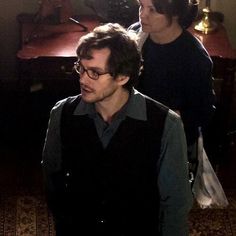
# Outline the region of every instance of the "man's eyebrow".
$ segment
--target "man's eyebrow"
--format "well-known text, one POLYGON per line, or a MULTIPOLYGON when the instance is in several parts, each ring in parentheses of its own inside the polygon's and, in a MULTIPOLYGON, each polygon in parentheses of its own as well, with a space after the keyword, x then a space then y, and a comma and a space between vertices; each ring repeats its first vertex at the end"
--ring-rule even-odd
POLYGON ((87 67, 85 68, 84 64, 83 66, 83 62, 82 64, 80 60, 80 63, 83 67, 88 70, 88 69, 91 70, 99 72, 103 72, 107 70, 105 69, 103 69, 99 67, 93 66, 87 67))
POLYGON ((98 72, 104 72, 105 70, 99 67, 96 67, 93 66, 85 68, 91 70, 98 72))

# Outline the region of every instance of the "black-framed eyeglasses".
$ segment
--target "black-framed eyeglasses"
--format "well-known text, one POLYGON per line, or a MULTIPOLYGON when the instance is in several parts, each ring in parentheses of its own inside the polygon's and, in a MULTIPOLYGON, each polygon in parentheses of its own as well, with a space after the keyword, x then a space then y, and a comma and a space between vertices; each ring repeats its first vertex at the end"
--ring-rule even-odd
POLYGON ((85 69, 83 65, 79 62, 81 61, 78 61, 74 63, 74 69, 76 72, 77 73, 80 75, 82 75, 85 71, 86 73, 89 77, 90 78, 93 80, 98 80, 100 76, 107 74, 112 74, 109 72, 99 72, 95 70, 89 69, 85 69))

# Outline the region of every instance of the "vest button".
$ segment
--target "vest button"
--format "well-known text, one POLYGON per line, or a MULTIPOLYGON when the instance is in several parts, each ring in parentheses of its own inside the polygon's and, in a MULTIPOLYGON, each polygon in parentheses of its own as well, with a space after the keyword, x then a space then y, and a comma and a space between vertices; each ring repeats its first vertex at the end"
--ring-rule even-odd
POLYGON ((106 222, 107 221, 103 218, 97 218, 97 223, 100 224, 105 224, 106 222))

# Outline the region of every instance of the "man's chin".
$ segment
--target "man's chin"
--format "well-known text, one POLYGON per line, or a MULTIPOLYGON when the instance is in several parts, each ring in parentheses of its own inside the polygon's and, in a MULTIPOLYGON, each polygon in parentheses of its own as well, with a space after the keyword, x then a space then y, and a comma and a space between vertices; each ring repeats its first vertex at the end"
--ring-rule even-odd
POLYGON ((81 97, 84 102, 89 103, 95 103, 96 101, 96 99, 89 96, 86 96, 82 94, 82 96, 81 97))
POLYGON ((93 103, 93 100, 86 98, 85 99, 82 95, 82 100, 87 103, 93 103))

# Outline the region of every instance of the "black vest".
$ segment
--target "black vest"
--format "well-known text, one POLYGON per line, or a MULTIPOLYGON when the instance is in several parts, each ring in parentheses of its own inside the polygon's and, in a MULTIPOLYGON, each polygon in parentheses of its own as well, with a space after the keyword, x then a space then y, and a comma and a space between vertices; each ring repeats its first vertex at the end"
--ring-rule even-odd
POLYGON ((80 100, 80 96, 70 99, 64 106, 61 121, 62 160, 65 188, 65 192, 67 215, 71 222, 71 228, 87 232, 81 235, 92 235, 123 236, 140 235, 147 236, 158 235, 159 227, 158 221, 159 207, 158 174, 159 170, 157 165, 160 154, 161 141, 165 120, 167 113, 167 108, 156 104, 152 101, 146 98, 147 110, 147 121, 136 120, 128 117, 121 123, 117 131, 111 140, 106 149, 104 149, 97 134, 94 122, 88 115, 78 116, 73 115, 73 112, 80 100))

